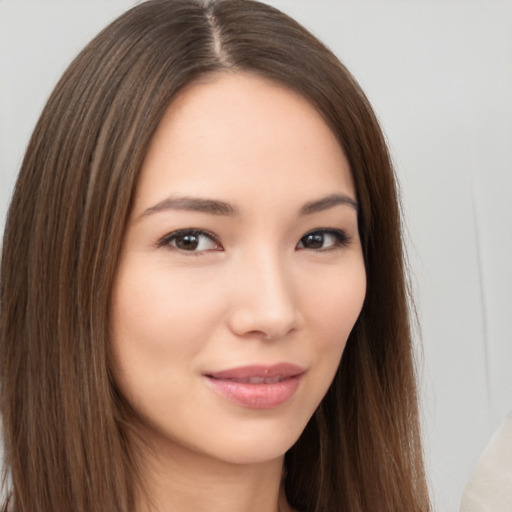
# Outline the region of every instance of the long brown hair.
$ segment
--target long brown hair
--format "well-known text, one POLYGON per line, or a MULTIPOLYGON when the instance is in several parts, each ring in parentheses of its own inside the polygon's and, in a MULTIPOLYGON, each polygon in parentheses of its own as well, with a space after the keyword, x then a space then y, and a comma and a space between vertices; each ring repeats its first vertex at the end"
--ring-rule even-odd
POLYGON ((272 7, 247 0, 221 0, 203 4, 187 0, 152 0, 132 8, 98 35, 70 65, 51 96, 33 133, 17 182, 6 225, 1 266, 0 327, 1 412, 3 417, 5 472, 12 508, 19 512, 133 512, 139 480, 129 431, 133 423, 123 398, 117 393, 109 368, 108 329, 110 293, 133 191, 150 139, 170 102, 182 87, 206 75, 224 70, 253 72, 293 88, 314 104, 336 135, 350 163, 360 204, 359 222, 368 282, 364 308, 351 334, 334 382, 301 437, 286 455, 286 494, 291 505, 304 512, 429 511, 418 424, 417 399, 395 178, 381 130, 370 105, 354 79, 333 54, 296 22, 272 7))

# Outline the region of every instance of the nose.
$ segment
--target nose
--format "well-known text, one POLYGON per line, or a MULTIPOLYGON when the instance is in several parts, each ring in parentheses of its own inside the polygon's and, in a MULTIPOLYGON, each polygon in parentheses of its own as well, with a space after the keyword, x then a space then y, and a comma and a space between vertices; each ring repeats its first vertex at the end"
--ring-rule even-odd
POLYGON ((273 255, 267 251, 262 251, 259 257, 255 255, 239 264, 231 276, 231 285, 233 290, 232 301, 228 323, 232 332, 241 337, 257 336, 269 340, 276 340, 284 338, 289 333, 303 326, 303 317, 298 307, 297 284, 293 278, 291 269, 277 255, 273 255))

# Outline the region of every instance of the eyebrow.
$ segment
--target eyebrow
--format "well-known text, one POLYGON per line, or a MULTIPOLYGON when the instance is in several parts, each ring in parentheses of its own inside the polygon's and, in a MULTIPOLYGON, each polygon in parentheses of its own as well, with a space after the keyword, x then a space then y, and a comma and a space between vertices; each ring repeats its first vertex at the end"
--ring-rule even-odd
POLYGON ((339 205, 347 205, 355 209, 358 213, 359 207, 357 201, 345 195, 339 194, 332 194, 321 199, 309 202, 302 206, 299 212, 300 215, 308 215, 323 211, 339 205))
POLYGON ((191 197, 187 196, 183 197, 173 197, 171 196, 161 201, 155 205, 147 209, 142 213, 141 217, 159 212, 171 210, 176 210, 191 211, 223 216, 234 216, 238 210, 228 203, 222 201, 210 199, 191 197))
MULTIPOLYGON (((148 208, 141 214, 139 218, 156 213, 171 210, 191 211, 209 214, 219 216, 235 216, 238 212, 237 208, 226 202, 218 200, 186 196, 182 197, 175 197, 171 196, 148 208)), ((303 205, 299 211, 299 216, 309 215, 323 211, 339 205, 347 205, 358 211, 359 207, 358 203, 350 197, 340 194, 332 194, 317 200, 312 201, 303 205)))

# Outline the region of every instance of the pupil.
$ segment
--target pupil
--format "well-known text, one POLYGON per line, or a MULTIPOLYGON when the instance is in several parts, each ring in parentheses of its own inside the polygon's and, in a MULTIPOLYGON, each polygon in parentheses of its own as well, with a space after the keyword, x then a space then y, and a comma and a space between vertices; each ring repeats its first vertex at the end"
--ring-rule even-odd
POLYGON ((324 236, 321 234, 311 234, 306 236, 304 242, 303 242, 306 247, 314 249, 322 248, 324 243, 324 236))
POLYGON ((193 250, 197 248, 199 242, 198 240, 198 236, 193 234, 186 234, 188 235, 183 235, 176 239, 176 245, 179 249, 186 250, 193 250))

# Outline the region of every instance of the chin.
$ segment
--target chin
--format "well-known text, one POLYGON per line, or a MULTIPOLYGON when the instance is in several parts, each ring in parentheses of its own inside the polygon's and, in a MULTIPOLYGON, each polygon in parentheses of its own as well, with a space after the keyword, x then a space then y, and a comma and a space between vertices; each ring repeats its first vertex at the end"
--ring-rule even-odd
POLYGON ((285 454, 295 443, 300 436, 308 420, 280 421, 270 417, 264 418, 250 419, 234 421, 227 424, 218 423, 200 426, 196 425, 190 429, 179 432, 166 430, 165 427, 146 429, 145 437, 155 448, 155 452, 163 456, 166 452, 173 458, 190 457, 203 459, 205 463, 224 463, 240 465, 261 464, 273 461, 281 461, 285 454))

